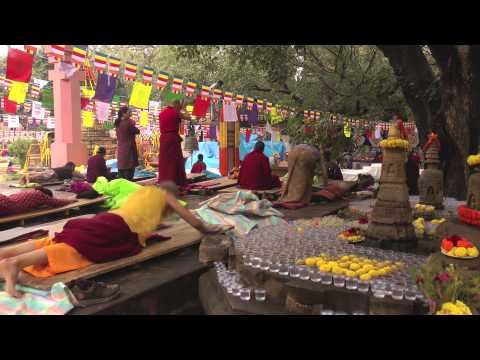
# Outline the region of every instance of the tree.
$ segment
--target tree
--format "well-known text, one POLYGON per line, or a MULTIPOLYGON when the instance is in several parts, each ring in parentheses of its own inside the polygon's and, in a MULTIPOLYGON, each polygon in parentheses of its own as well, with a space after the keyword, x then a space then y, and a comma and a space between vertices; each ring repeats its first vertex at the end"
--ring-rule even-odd
POLYGON ((480 47, 471 45, 436 45, 382 46, 378 46, 389 60, 408 103, 414 115, 422 142, 425 142, 427 134, 432 131, 438 133, 442 144, 441 156, 443 161, 445 181, 445 191, 448 196, 454 196, 461 199, 465 198, 468 170, 465 164, 467 155, 478 152, 480 130, 479 119, 480 111, 480 47))

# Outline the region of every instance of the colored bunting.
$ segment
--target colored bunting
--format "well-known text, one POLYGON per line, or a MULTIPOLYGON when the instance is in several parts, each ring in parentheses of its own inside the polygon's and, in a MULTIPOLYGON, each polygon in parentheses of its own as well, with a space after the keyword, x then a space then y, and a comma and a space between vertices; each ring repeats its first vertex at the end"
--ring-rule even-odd
POLYGON ((189 81, 186 86, 186 96, 192 97, 193 96, 195 91, 197 87, 197 83, 190 81, 189 81))
POLYGON ((213 96, 213 101, 214 103, 218 103, 221 99, 222 95, 222 90, 218 89, 214 89, 213 96))
POLYGON ((247 99, 247 108, 248 110, 252 110, 253 108, 254 103, 254 99, 249 97, 247 99))
POLYGON ((50 45, 50 49, 48 55, 48 56, 52 57, 56 60, 59 61, 63 61, 65 57, 65 45, 50 45))
POLYGON ((203 100, 207 100, 210 96, 210 91, 208 86, 204 85, 203 84, 200 95, 203 100))
POLYGON ((176 94, 182 92, 183 83, 183 79, 182 79, 175 77, 174 77, 171 90, 172 92, 172 93, 176 94))
POLYGON ((77 46, 73 46, 72 55, 72 63, 78 68, 79 68, 84 65, 87 57, 88 45, 75 45, 77 46))
POLYGON ((28 89, 28 83, 19 82, 17 81, 13 81, 13 84, 10 90, 8 99, 11 101, 15 102, 18 104, 23 104, 25 101, 26 96, 28 89))
POLYGON ((266 109, 266 110, 269 114, 272 110, 273 104, 271 102, 267 102, 266 109))
POLYGON ((13 81, 21 82, 25 83, 29 83, 31 79, 33 60, 33 55, 21 50, 13 48, 10 48, 8 51, 6 71, 5 77, 13 81))
POLYGON ((124 74, 125 80, 129 81, 133 81, 136 79, 137 71, 137 65, 132 63, 127 62, 125 65, 124 72, 124 74))
POLYGON ((258 99, 257 102, 257 108, 260 112, 264 110, 264 104, 263 100, 258 99))
POLYGON ((159 90, 163 90, 167 85, 169 80, 169 76, 167 73, 163 72, 159 72, 158 76, 157 77, 156 85, 159 90))
POLYGON ((153 80, 153 74, 154 72, 152 68, 144 66, 143 71, 143 79, 145 84, 151 84, 153 80))
POLYGON ((108 62, 107 55, 97 52, 96 51, 94 60, 95 70, 96 68, 97 72, 102 73, 106 71, 107 63, 108 62))
POLYGON ((25 51, 33 55, 35 55, 38 50, 38 46, 36 45, 24 45, 24 47, 25 51))
POLYGON ((244 96, 242 95, 237 95, 236 98, 236 102, 237 106, 240 106, 238 107, 242 106, 244 100, 244 96))
POLYGON ((117 77, 120 71, 120 66, 121 60, 118 58, 111 56, 110 56, 108 60, 108 71, 112 76, 117 77))
POLYGON ((141 111, 140 114, 140 118, 139 122, 140 126, 144 127, 148 126, 149 122, 149 113, 146 111, 141 111))
POLYGON ((226 92, 225 91, 223 100, 225 104, 230 104, 232 102, 233 94, 230 92, 226 92))

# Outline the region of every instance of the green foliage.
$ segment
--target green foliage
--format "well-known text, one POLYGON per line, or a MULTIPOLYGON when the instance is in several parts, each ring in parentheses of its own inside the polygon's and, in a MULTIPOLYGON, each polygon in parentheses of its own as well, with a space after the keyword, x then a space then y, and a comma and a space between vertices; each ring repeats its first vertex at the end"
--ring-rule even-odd
POLYGON ((22 166, 25 164, 27 153, 29 148, 32 143, 32 140, 20 138, 18 138, 8 146, 9 155, 10 154, 18 159, 20 165, 22 166))

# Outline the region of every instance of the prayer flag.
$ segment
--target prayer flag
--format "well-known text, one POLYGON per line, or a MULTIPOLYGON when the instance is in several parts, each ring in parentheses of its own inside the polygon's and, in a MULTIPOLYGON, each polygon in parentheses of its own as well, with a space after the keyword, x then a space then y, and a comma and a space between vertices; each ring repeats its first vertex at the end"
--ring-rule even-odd
POLYGON ((127 62, 125 65, 124 70, 124 76, 127 81, 133 81, 136 79, 137 69, 137 65, 132 63, 127 62))
POLYGON ((9 115, 8 118, 8 128, 14 128, 12 129, 19 128, 20 128, 20 124, 19 117, 18 115, 9 115))
POLYGON ((224 93, 224 97, 223 99, 224 103, 229 104, 232 102, 233 94, 230 92, 226 92, 224 93))
POLYGON ((41 102, 37 101, 32 101, 32 117, 35 119, 43 119, 43 115, 42 106, 41 102))
POLYGON ((304 120, 308 120, 309 118, 309 111, 308 110, 304 110, 304 120))
POLYGON ((99 123, 102 123, 108 120, 110 104, 107 102, 96 100, 95 103, 96 116, 99 123))
POLYGON ((147 84, 151 84, 153 80, 153 75, 154 71, 152 68, 144 66, 143 71, 143 75, 144 83, 147 84))
POLYGON ((29 83, 31 79, 33 60, 33 55, 26 52, 18 49, 10 48, 8 52, 6 70, 6 78, 18 82, 29 83))
POLYGON ((207 100, 210 96, 210 91, 208 86, 204 85, 203 85, 201 90, 201 94, 200 94, 203 100, 207 100))
POLYGON ((264 104, 263 100, 257 99, 257 107, 259 111, 263 111, 264 109, 264 104))
POLYGON ((222 95, 222 90, 218 89, 214 89, 213 96, 213 101, 214 103, 218 103, 221 99, 222 95))
POLYGON ((189 81, 186 86, 186 96, 192 97, 193 96, 195 91, 197 87, 197 83, 192 81, 189 81))
POLYGON ((204 99, 200 96, 197 96, 194 105, 193 111, 193 115, 197 117, 202 118, 206 116, 210 102, 210 98, 204 99))
POLYGON ((182 95, 184 94, 180 93, 177 94, 170 91, 164 91, 163 95, 163 99, 166 104, 169 104, 175 100, 182 100, 184 96, 182 95))
POLYGON ((140 126, 144 127, 148 126, 149 122, 149 118, 148 113, 147 111, 141 111, 140 114, 140 121, 139 119, 140 126))
POLYGON ((169 80, 169 76, 167 73, 163 72, 159 72, 158 76, 157 77, 156 85, 159 90, 163 90, 167 85, 169 80))
POLYGON ((112 76, 117 77, 120 71, 120 66, 121 60, 118 58, 111 56, 110 56, 108 60, 108 71, 112 76))
POLYGON ((108 103, 112 101, 116 86, 117 79, 109 74, 103 73, 102 74, 98 74, 96 87, 95 94, 93 98, 100 101, 108 103))
POLYGON ((344 128, 344 134, 346 138, 350 138, 351 136, 351 131, 350 127, 348 123, 345 123, 344 128))
POLYGON ((38 46, 36 45, 24 45, 24 47, 25 51, 33 55, 38 51, 38 46))
POLYGON ((38 98, 40 93, 40 89, 38 85, 36 85, 32 84, 31 89, 31 96, 34 98, 38 98))
POLYGON ((55 127, 55 118, 51 116, 48 116, 47 121, 47 125, 46 125, 48 129, 54 129, 55 127))
POLYGON ((81 112, 82 118, 82 126, 86 128, 91 128, 95 125, 94 124, 93 112, 89 111, 83 111, 81 112))
POLYGON ((64 60, 65 56, 65 45, 50 45, 50 51, 48 55, 52 57, 58 61, 64 60))
POLYGON ((102 73, 106 70, 107 64, 108 58, 107 60, 107 55, 97 52, 96 51, 94 60, 95 68, 98 71, 96 72, 102 73))
POLYGON ((73 46, 72 55, 72 62, 75 66, 79 68, 85 64, 86 56, 87 58, 88 45, 75 45, 73 46))
POLYGON ((152 88, 152 85, 146 85, 140 82, 135 82, 131 93, 129 105, 142 109, 148 109, 149 100, 152 88))
POLYGON ((173 79, 172 87, 171 89, 172 93, 176 94, 182 92, 183 83, 183 79, 175 77, 173 79))
POLYGON ((10 90, 8 99, 17 103, 18 104, 23 104, 25 101, 26 96, 28 89, 28 83, 19 82, 17 81, 13 81, 12 87, 10 90))
POLYGON ((236 103, 239 108, 243 103, 244 99, 244 96, 242 95, 238 95, 237 93, 236 98, 236 103))
POLYGON ((31 110, 31 103, 29 102, 25 102, 24 105, 24 111, 25 113, 29 113, 31 110))
POLYGON ((223 106, 223 118, 225 122, 234 122, 238 121, 238 119, 236 107, 234 104, 230 103, 225 103, 224 101, 223 106))
POLYGON ((248 97, 247 100, 247 108, 248 110, 252 110, 253 108, 254 103, 254 99, 250 97, 248 97))

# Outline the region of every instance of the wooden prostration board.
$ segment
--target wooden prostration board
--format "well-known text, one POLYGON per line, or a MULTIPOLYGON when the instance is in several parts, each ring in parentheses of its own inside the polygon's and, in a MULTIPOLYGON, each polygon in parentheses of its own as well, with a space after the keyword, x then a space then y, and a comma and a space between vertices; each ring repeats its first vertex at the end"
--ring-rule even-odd
MULTIPOLYGON (((206 186, 208 190, 215 191, 216 191, 227 188, 232 187, 238 184, 238 180, 236 179, 230 179, 227 177, 223 177, 221 178, 215 179, 196 183, 196 185, 201 185, 206 186), (214 184, 210 186, 209 185, 209 184, 214 184)), ((193 193, 196 192, 200 192, 206 189, 202 189, 198 188, 200 189, 193 189, 189 191, 193 193)))
POLYGON ((150 244, 137 255, 113 261, 107 263, 95 264, 85 268, 61 274, 48 278, 36 278, 28 274, 23 272, 19 278, 19 283, 34 288, 44 290, 50 289, 52 285, 58 282, 68 283, 74 280, 92 278, 110 272, 143 262, 162 255, 199 243, 203 236, 202 234, 183 221, 178 224, 166 229, 156 232, 162 236, 171 237, 171 239, 150 244))
POLYGON ((43 216, 65 212, 72 209, 86 206, 91 205, 103 203, 109 197, 105 196, 102 196, 95 199, 79 199, 75 202, 71 204, 61 207, 52 209, 40 210, 35 211, 27 213, 21 214, 5 217, 0 218, 0 224, 4 224, 12 222, 25 220, 43 216))

